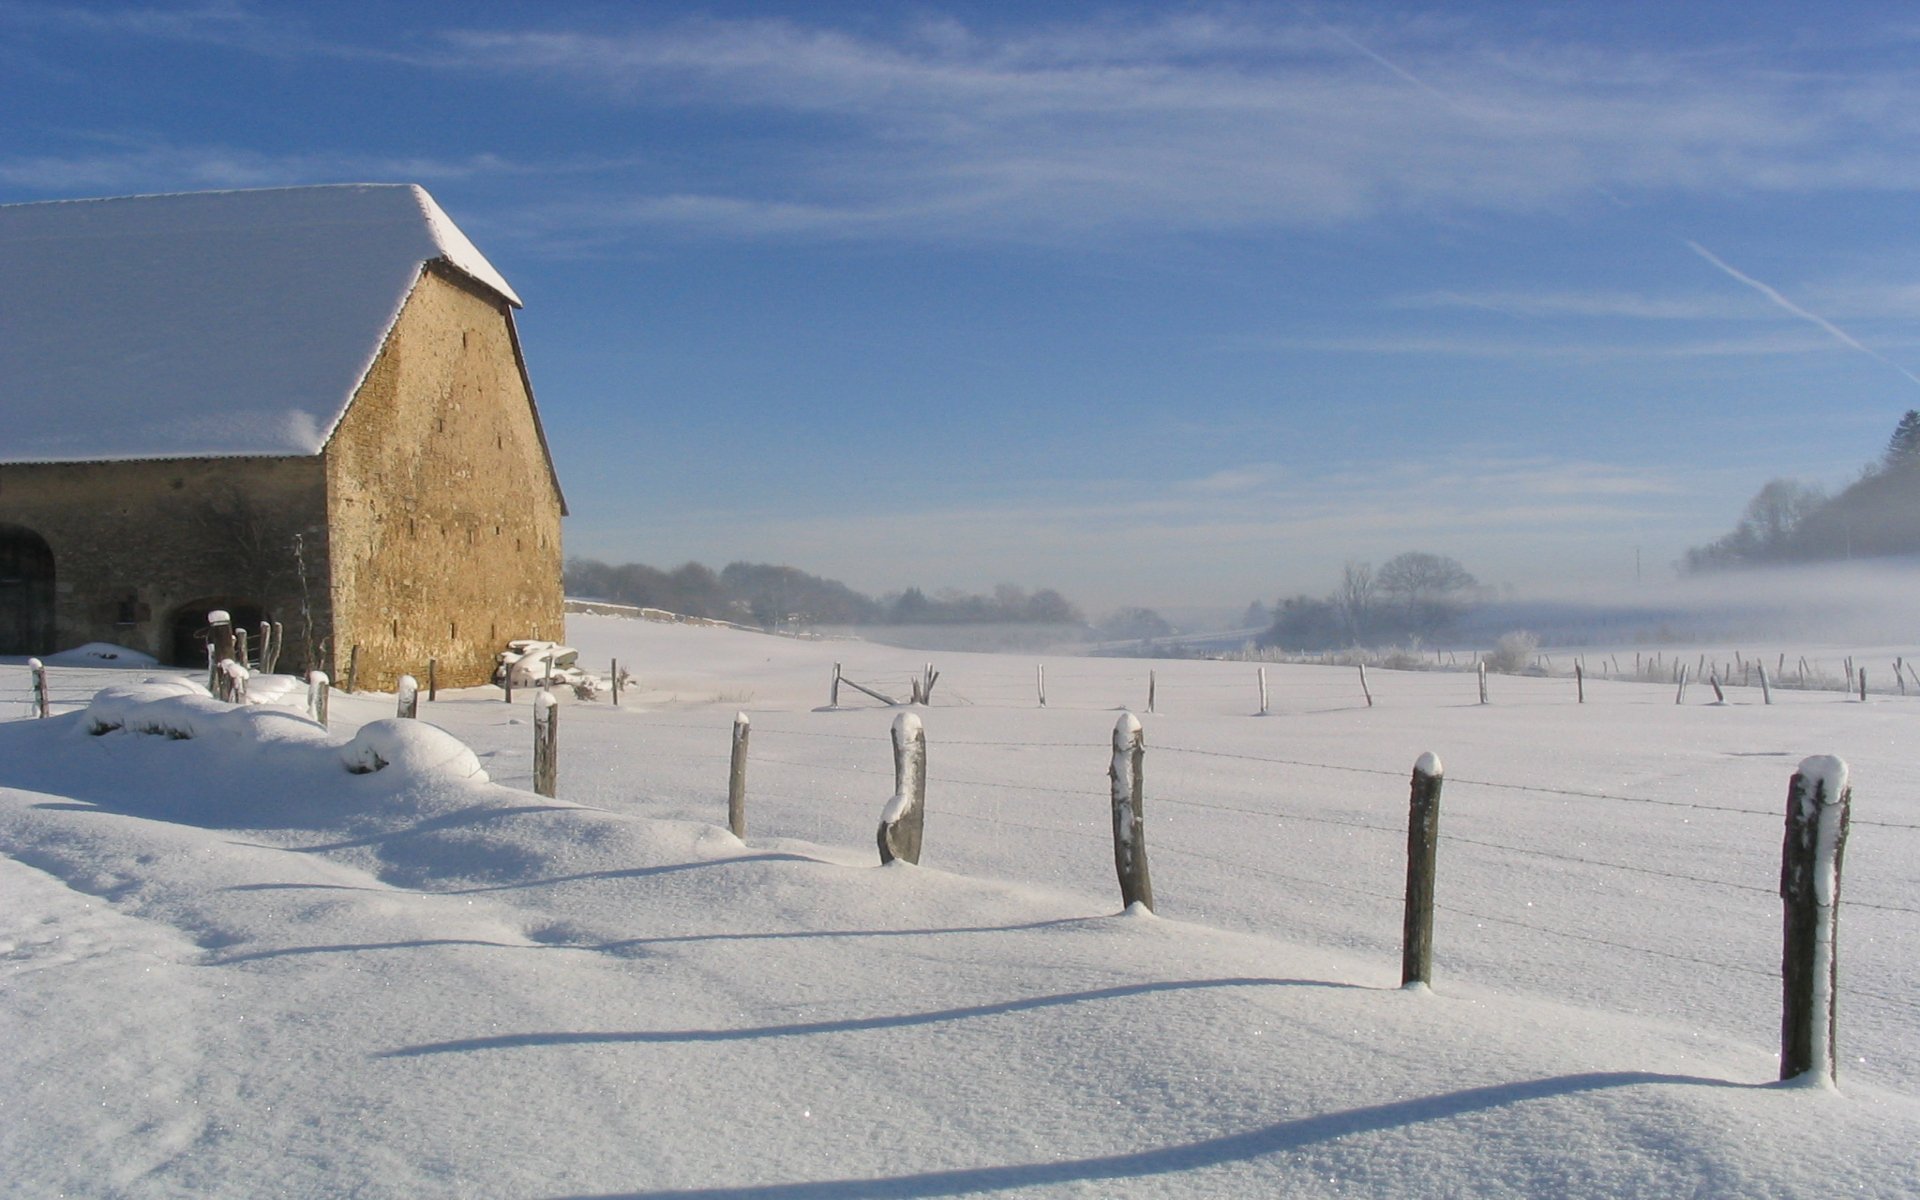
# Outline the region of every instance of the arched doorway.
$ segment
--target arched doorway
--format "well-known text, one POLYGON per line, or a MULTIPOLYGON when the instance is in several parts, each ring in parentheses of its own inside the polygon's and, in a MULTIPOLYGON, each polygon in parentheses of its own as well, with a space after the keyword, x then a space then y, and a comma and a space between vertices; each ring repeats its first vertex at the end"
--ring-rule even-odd
POLYGON ((229 597, 206 597, 178 606, 169 622, 168 645, 168 661, 170 665, 188 667, 206 667, 209 630, 207 614, 215 609, 228 611, 236 630, 246 630, 250 640, 250 653, 257 654, 258 629, 262 621, 270 619, 258 603, 229 597))
POLYGON ((0 655, 43 654, 56 650, 54 611, 55 584, 54 557, 45 540, 31 530, 18 526, 0 524, 0 655))

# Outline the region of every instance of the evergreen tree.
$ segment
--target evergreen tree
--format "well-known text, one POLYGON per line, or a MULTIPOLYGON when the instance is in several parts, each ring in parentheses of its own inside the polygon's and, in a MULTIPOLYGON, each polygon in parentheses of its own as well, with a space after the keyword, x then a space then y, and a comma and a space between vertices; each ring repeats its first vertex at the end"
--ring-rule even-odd
POLYGON ((1909 409, 1899 421, 1890 439, 1884 458, 1885 465, 1889 470, 1920 466, 1920 410, 1909 409))

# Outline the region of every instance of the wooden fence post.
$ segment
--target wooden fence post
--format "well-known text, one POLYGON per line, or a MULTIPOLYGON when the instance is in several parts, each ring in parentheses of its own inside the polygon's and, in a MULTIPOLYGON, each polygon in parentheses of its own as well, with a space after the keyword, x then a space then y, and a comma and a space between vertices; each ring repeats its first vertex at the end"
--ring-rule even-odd
POLYGON ((1154 906, 1144 829, 1143 802, 1144 735, 1141 724, 1133 714, 1124 712, 1114 726, 1110 772, 1115 862, 1124 908, 1139 904, 1151 912, 1154 906))
POLYGON ((621 682, 617 657, 610 660, 611 699, 613 706, 618 707, 620 702, 621 682))
POLYGON ((1764 705, 1772 705, 1771 689, 1768 675, 1764 663, 1758 663, 1758 670, 1759 681, 1762 692, 1764 705))
POLYGON ((39 658, 29 658, 28 663, 32 677, 32 697, 36 718, 43 719, 50 717, 50 701, 49 686, 46 668, 39 658))
POLYGON ((396 684, 396 717, 406 719, 417 719, 418 700, 418 683, 412 675, 401 675, 396 684))
POLYGON ((1432 967, 1432 932, 1437 854, 1439 807, 1443 783, 1443 767, 1438 757, 1428 751, 1417 760, 1412 772, 1408 831, 1405 905, 1403 929, 1403 986, 1431 984, 1432 967))
POLYGON ((313 670, 308 673, 308 712, 324 728, 328 722, 328 706, 330 681, 325 672, 313 670))
POLYGON ((1156 710, 1156 701, 1157 683, 1156 672, 1150 670, 1149 677, 1149 688, 1146 707, 1146 713, 1153 714, 1156 710))
POLYGON ((1372 707, 1374 702, 1368 684, 1365 664, 1361 662, 1358 666, 1359 681, 1367 706, 1372 707))
POLYGON ((728 811, 729 828, 736 837, 744 841, 747 833, 745 805, 746 801, 746 780, 749 738, 749 717, 743 712, 738 712, 734 720, 732 734, 728 811))
POLYGON ((1477 664, 1479 704, 1484 705, 1488 703, 1487 670, 1484 659, 1480 659, 1477 664))
POLYGON ((1577 699, 1577 704, 1584 704, 1584 673, 1583 664, 1576 662, 1574 670, 1574 675, 1576 683, 1577 699))
POLYGON ((1043 708, 1047 707, 1047 700, 1045 684, 1044 664, 1036 664, 1036 683, 1039 707, 1043 708))
POLYGON ((1266 671, 1264 667, 1260 667, 1257 671, 1259 702, 1259 715, 1266 716, 1270 714, 1270 696, 1266 671))
POLYGON ((1678 705, 1682 705, 1688 681, 1688 669, 1686 663, 1679 664, 1676 695, 1674 703, 1678 705))
POLYGON ((834 665, 830 693, 830 708, 838 708, 839 691, 842 673, 842 665, 837 661, 834 665))
POLYGON ((894 794, 884 810, 877 834, 878 849, 882 865, 897 859, 917 865, 921 858, 926 786, 926 747, 923 724, 914 713, 900 713, 892 724, 892 741, 896 782, 894 794))
POLYGON ((514 664, 501 664, 501 677, 504 696, 504 701, 510 705, 513 701, 513 670, 514 664))
POLYGON ((1832 1084, 1835 1071, 1835 995, 1837 984, 1836 936, 1843 853, 1848 830, 1851 795, 1847 764, 1833 756, 1814 756, 1802 761, 1789 786, 1780 887, 1783 904, 1783 1000, 1779 1078, 1784 1080, 1811 1073, 1815 1082, 1832 1084))
POLYGON ((1709 679, 1710 685, 1714 693, 1716 699, 1716 703, 1725 703, 1725 697, 1724 692, 1716 675, 1710 675, 1709 679))
POLYGON ((437 702, 437 658, 430 658, 427 670, 427 698, 429 702, 437 702))
POLYGON ((1859 702, 1866 703, 1868 699, 1867 669, 1862 664, 1857 670, 1858 694, 1859 702))
POLYGON ((236 628, 234 632, 235 642, 235 661, 244 667, 248 663, 250 656, 249 636, 246 630, 242 628, 236 628))
POLYGON ((349 662, 345 691, 349 693, 355 692, 357 683, 357 671, 361 648, 359 644, 353 644, 350 649, 349 662))
POLYGON ((541 689, 537 694, 534 727, 534 792, 549 799, 557 797, 557 718, 559 706, 551 692, 541 689))

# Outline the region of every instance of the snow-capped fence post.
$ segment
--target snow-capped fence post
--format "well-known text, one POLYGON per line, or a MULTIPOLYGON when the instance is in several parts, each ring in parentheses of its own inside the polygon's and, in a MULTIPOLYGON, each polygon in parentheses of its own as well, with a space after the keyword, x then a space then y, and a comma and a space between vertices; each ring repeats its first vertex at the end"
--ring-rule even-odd
POLYGON ((1366 665, 1362 662, 1358 667, 1359 682, 1368 708, 1373 707, 1373 699, 1367 679, 1366 665))
POLYGON ((879 854, 883 865, 898 859, 917 865, 921 858, 926 788, 926 751, 924 729, 920 719, 912 713, 900 713, 894 720, 891 733, 895 768, 895 792, 885 808, 877 833, 879 854))
POLYGON ((249 673, 246 667, 232 658, 221 660, 219 667, 221 677, 218 698, 229 703, 244 704, 247 700, 247 683, 249 673))
POLYGON ((250 662, 250 641, 247 631, 242 628, 235 628, 235 661, 244 666, 250 662))
POLYGON ((1576 662, 1574 669, 1574 676, 1576 684, 1577 704, 1584 704, 1584 668, 1582 663, 1576 662))
POLYGON ((1482 705, 1488 704, 1487 669, 1484 657, 1477 662, 1478 692, 1478 702, 1482 705))
POLYGON ((537 693, 534 726, 534 792, 549 799, 557 797, 557 729, 558 703, 550 691, 542 689, 537 693))
POLYGON ((437 658, 430 658, 427 667, 427 698, 429 702, 437 702, 437 658))
POLYGON ((1438 757, 1427 751, 1414 764, 1411 782, 1403 937, 1403 967, 1402 986, 1431 984, 1432 958, 1432 933, 1437 853, 1439 806, 1443 783, 1443 767, 1438 757))
POLYGON ((277 650, 273 637, 273 625, 264 619, 259 625, 259 666, 262 673, 272 673, 274 666, 274 658, 277 650))
POLYGON ((729 782, 728 817, 730 830, 738 838, 744 840, 746 836, 746 780, 749 738, 749 717, 743 712, 738 712, 733 722, 729 782))
POLYGON ((1788 796, 1780 889, 1784 907, 1783 994, 1780 1065, 1781 1080, 1813 1072, 1816 1082, 1833 1082, 1835 1065, 1837 963, 1836 936, 1843 853, 1848 830, 1851 793, 1847 766, 1839 757, 1817 756, 1803 760, 1791 781, 1788 796))
POLYGON ((1144 734, 1141 724, 1132 713, 1123 713, 1116 723, 1112 736, 1110 772, 1115 864, 1124 908, 1139 903, 1150 912, 1154 907, 1144 830, 1143 805, 1144 734))
POLYGON ((328 707, 330 679, 323 671, 313 670, 308 673, 308 712, 324 728, 328 722, 328 707))
POLYGON ((37 658, 30 658, 28 662, 32 678, 32 701, 36 717, 42 719, 50 717, 50 698, 47 671, 42 661, 37 658))
POLYGON ((1757 663, 1759 682, 1763 697, 1763 703, 1770 706, 1772 702, 1769 678, 1764 663, 1757 663))
POLYGON ((356 691, 358 666, 361 647, 358 643, 351 645, 348 668, 344 690, 350 694, 356 691))
POLYGON ((418 711, 418 683, 412 675, 401 675, 396 684, 396 717, 404 719, 417 719, 418 711))
POLYGON ((1265 667, 1260 667, 1257 672, 1259 703, 1259 715, 1266 716, 1270 714, 1270 696, 1268 682, 1265 667))

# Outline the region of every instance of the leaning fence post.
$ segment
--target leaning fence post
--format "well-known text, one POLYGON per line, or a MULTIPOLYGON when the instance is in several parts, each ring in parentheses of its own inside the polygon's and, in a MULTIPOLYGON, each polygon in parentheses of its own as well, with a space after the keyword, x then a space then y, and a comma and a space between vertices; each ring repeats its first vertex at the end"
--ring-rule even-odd
POLYGON ((36 717, 42 719, 50 717, 50 702, 49 687, 46 669, 42 661, 37 658, 29 658, 28 665, 32 674, 32 696, 36 717))
POLYGON ((1851 793, 1847 765, 1838 757, 1816 756, 1802 760, 1789 788, 1780 887, 1784 910, 1783 989, 1780 1078, 1784 1080, 1811 1073, 1814 1082, 1833 1083, 1836 1063, 1835 995, 1837 986, 1836 933, 1843 853, 1848 830, 1851 793))
POLYGON ((1138 903, 1150 912, 1154 907, 1144 834, 1143 797, 1144 736, 1141 724, 1132 713, 1122 713, 1113 730, 1110 770, 1115 862, 1124 908, 1138 903))
POLYGON ((1432 932, 1437 854, 1439 807, 1443 783, 1443 766, 1437 756, 1430 752, 1422 754, 1414 766, 1411 783, 1403 938, 1403 986, 1430 984, 1432 967, 1432 932))
POLYGON ((923 724, 914 713, 900 713, 892 724, 892 741, 896 781, 894 794, 884 810, 876 835, 882 865, 897 859, 918 865, 921 855, 925 805, 926 749, 923 724))
POLYGON ((329 677, 323 671, 313 670, 308 673, 308 712, 324 728, 328 722, 329 677))
POLYGON ((1373 707, 1373 698, 1368 684, 1365 663, 1358 664, 1359 682, 1368 707, 1373 707))
POLYGON ((417 719, 418 701, 418 683, 412 675, 401 675, 396 684, 396 717, 406 719, 417 719))
POLYGON ((1677 706, 1683 703, 1685 693, 1688 681, 1688 667, 1684 663, 1679 666, 1675 702, 1677 706))
POLYGON ((557 725, 558 703, 551 692, 543 688, 537 694, 534 727, 534 792, 549 799, 557 796, 557 725))
POLYGON ((749 717, 743 712, 738 712, 733 722, 729 788, 728 815, 730 831, 738 838, 744 840, 747 833, 745 807, 749 733, 749 717))

